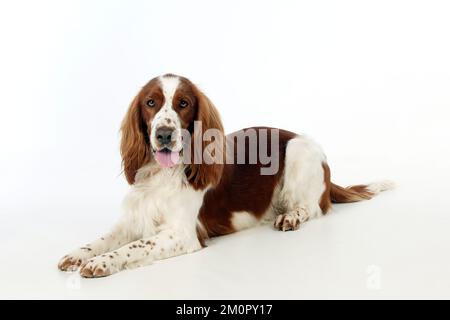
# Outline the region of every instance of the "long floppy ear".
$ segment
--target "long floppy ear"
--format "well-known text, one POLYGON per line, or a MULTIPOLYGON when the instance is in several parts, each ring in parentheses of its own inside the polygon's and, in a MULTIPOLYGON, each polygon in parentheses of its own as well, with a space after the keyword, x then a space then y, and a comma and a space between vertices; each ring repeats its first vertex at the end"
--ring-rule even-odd
POLYGON ((145 164, 151 160, 151 153, 149 149, 146 125, 143 119, 139 108, 138 97, 135 97, 131 104, 123 121, 121 127, 121 144, 120 148, 122 159, 122 165, 127 180, 129 184, 133 184, 135 181, 135 177, 138 170, 145 164))
POLYGON ((199 124, 202 130, 194 130, 191 142, 191 155, 192 163, 188 168, 188 179, 195 189, 203 189, 211 185, 213 186, 219 183, 222 175, 224 159, 223 155, 224 149, 224 130, 219 113, 207 96, 194 86, 194 92, 197 98, 197 114, 195 119, 199 124), (210 131, 205 134, 209 129, 215 129, 210 131), (195 144, 201 140, 201 144, 195 144), (200 164, 195 160, 200 160, 200 164), (213 138, 210 137, 212 132, 213 138))

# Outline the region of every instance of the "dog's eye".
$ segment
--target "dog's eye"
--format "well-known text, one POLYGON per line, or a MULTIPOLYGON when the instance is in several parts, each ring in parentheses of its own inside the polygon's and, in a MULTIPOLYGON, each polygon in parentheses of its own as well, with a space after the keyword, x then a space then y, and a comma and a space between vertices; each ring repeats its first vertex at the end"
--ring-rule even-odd
POLYGON ((156 106, 155 105, 155 101, 153 99, 149 99, 147 102, 147 106, 152 107, 156 106))
POLYGON ((182 108, 186 108, 188 106, 188 102, 185 100, 181 100, 179 104, 180 107, 182 108))

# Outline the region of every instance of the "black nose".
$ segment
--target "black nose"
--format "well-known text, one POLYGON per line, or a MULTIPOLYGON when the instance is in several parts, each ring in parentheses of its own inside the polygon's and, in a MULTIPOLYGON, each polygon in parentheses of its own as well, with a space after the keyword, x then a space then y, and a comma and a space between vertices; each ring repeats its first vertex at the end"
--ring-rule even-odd
POLYGON ((166 127, 161 127, 156 130, 156 138, 159 144, 165 146, 163 145, 167 145, 171 143, 171 141, 174 129, 166 127))

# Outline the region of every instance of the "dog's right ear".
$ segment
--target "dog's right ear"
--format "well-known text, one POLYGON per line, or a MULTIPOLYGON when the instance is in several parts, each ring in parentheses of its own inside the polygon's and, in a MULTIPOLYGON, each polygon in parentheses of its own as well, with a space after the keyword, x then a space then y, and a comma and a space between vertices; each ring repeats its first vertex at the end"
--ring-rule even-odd
POLYGON ((121 143, 120 148, 122 159, 122 164, 124 173, 129 184, 133 184, 135 182, 135 178, 137 171, 151 160, 151 155, 148 138, 147 127, 142 117, 138 96, 136 96, 132 102, 122 123, 121 128, 121 143))

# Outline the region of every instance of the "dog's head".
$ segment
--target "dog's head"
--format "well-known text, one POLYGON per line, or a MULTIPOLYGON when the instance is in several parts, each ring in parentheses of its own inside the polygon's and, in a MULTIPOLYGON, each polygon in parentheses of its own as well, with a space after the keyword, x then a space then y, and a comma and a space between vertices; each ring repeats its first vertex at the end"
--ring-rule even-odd
MULTIPOLYGON (((143 166, 152 161, 156 161, 161 167, 170 167, 183 164, 181 159, 184 152, 188 149, 190 154, 199 153, 203 156, 206 145, 203 138, 203 133, 209 129, 217 129, 223 136, 223 127, 217 110, 207 97, 190 81, 184 77, 168 74, 153 79, 147 83, 133 100, 123 121, 121 129, 122 133, 121 150, 124 170, 127 180, 130 184, 134 184, 136 172, 143 166), (195 129, 195 122, 199 123, 201 127, 200 131, 195 129), (201 141, 200 147, 194 145, 194 141, 201 141), (186 136, 188 132, 190 141, 186 144, 186 136)), ((221 173, 222 166, 218 163, 206 164, 202 163, 190 163, 185 167, 188 179, 194 187, 202 188, 209 184, 217 183, 221 173)))

